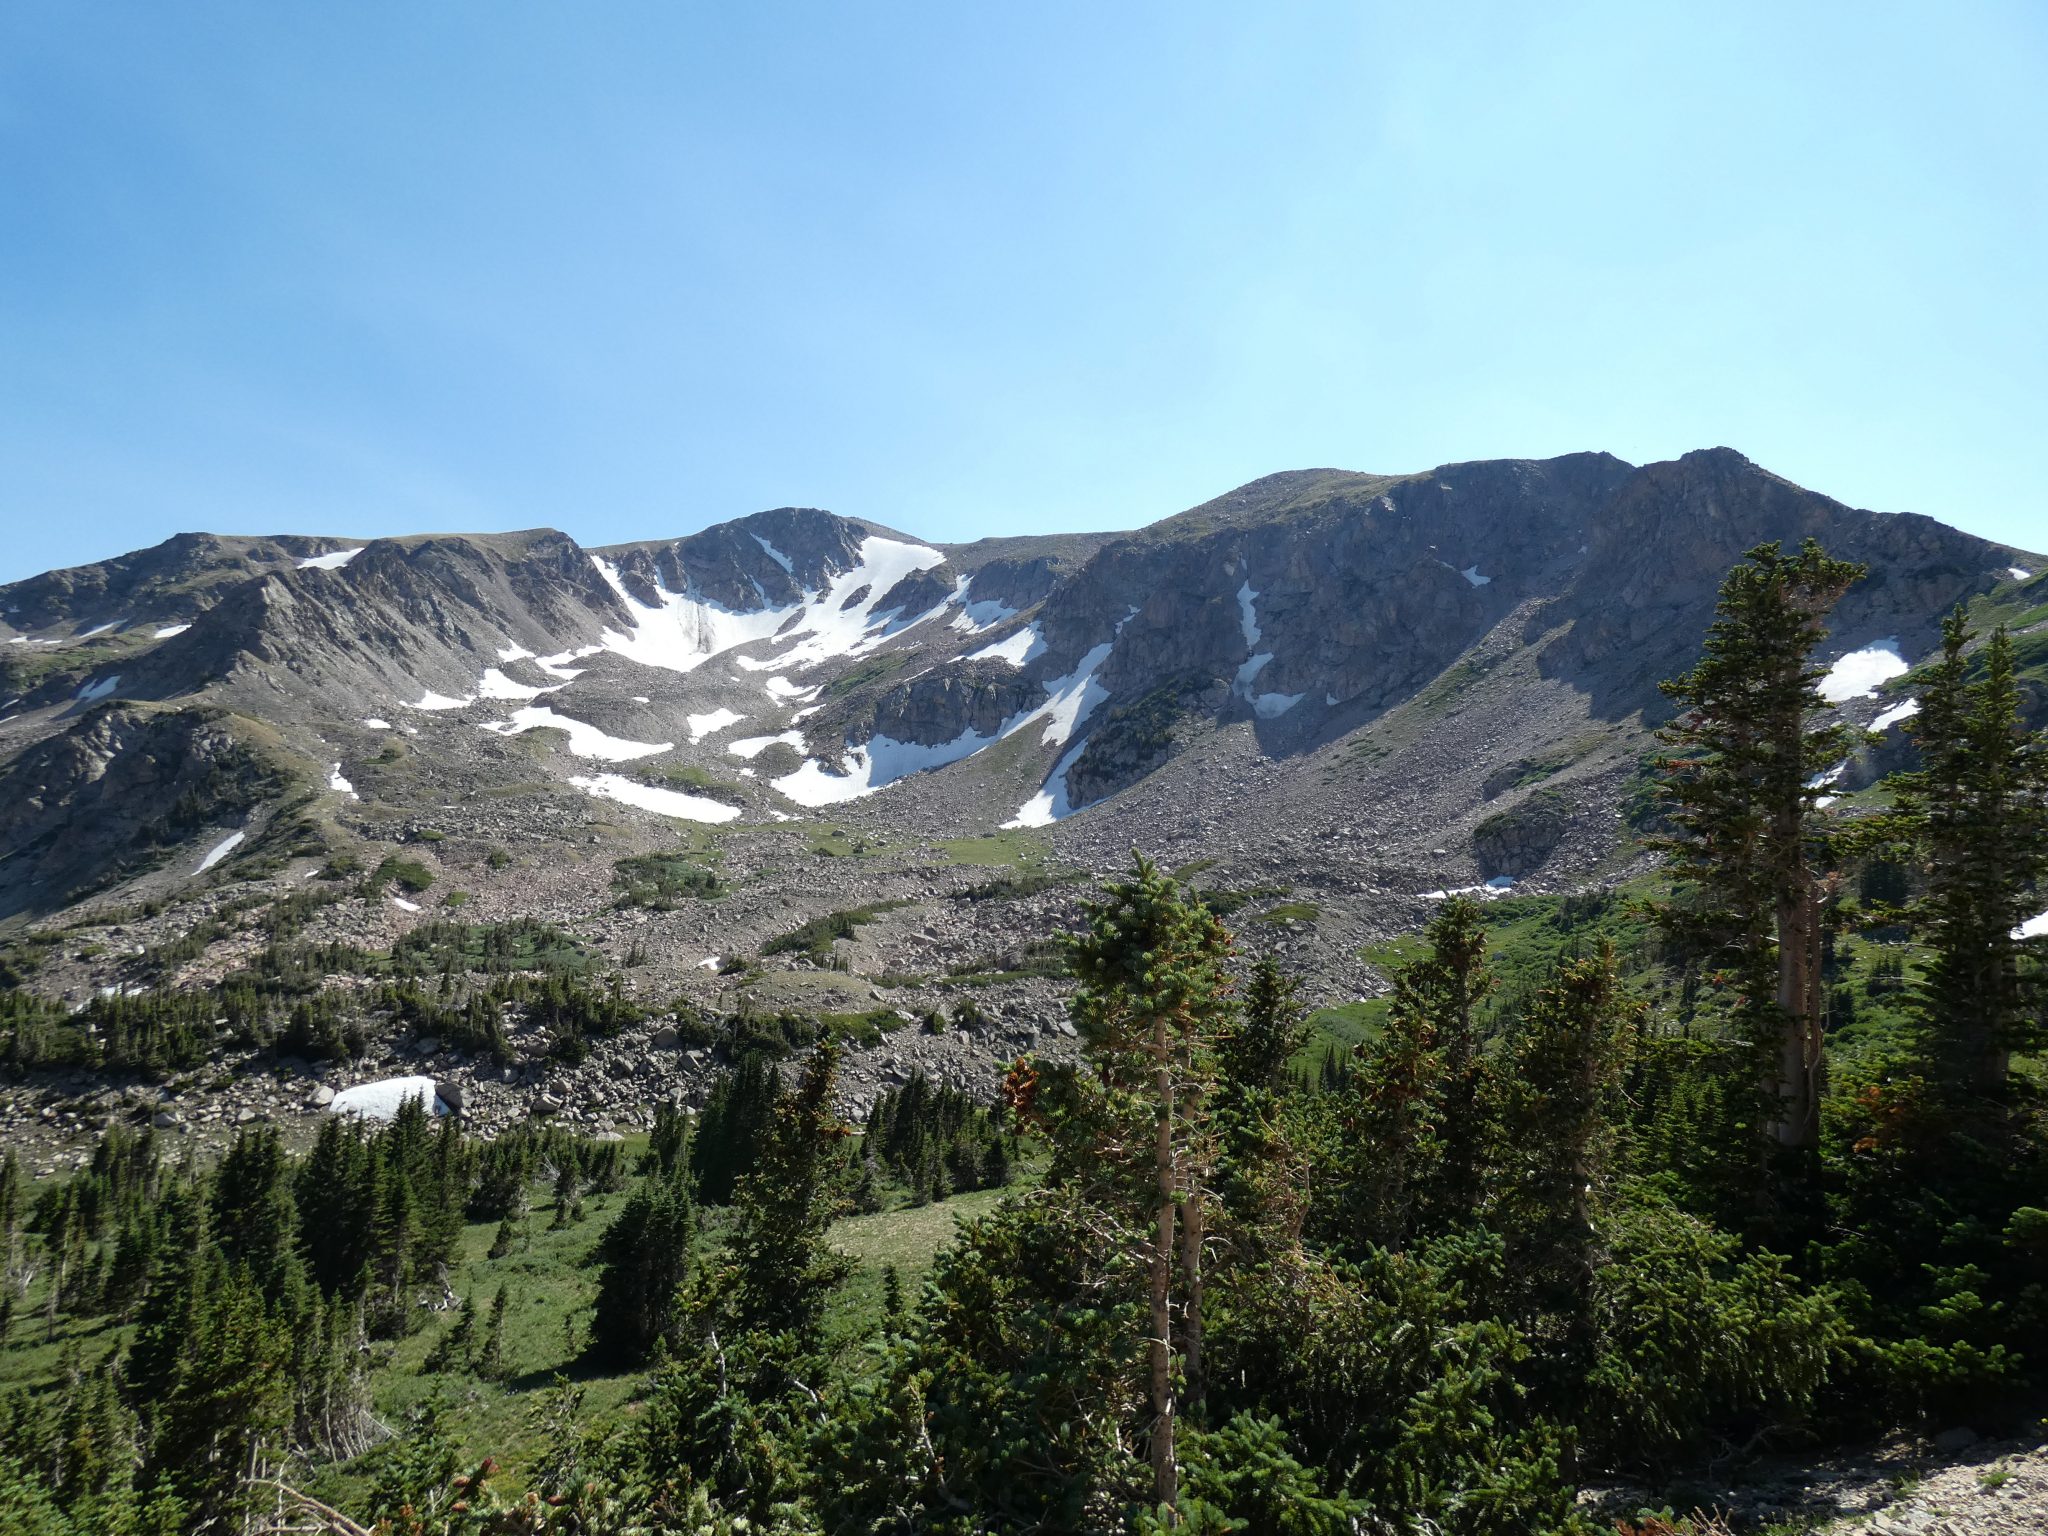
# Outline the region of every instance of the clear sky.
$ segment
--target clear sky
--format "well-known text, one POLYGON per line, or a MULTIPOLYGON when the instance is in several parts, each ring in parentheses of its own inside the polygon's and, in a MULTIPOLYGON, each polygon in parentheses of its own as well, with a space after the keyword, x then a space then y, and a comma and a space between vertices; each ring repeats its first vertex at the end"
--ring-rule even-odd
POLYGON ((589 543, 674 535, 769 505, 821 505, 939 537, 1143 524, 1272 470, 1315 465, 1402 472, 1452 460, 1603 448, 1640 462, 1720 443, 1853 504, 1920 511, 2029 547, 2048 546, 2048 5, 2011 4, 1092 4, 472 3, 224 4, 10 0, 0 11, 0 580, 109 555, 190 528, 354 534, 557 525, 589 543))

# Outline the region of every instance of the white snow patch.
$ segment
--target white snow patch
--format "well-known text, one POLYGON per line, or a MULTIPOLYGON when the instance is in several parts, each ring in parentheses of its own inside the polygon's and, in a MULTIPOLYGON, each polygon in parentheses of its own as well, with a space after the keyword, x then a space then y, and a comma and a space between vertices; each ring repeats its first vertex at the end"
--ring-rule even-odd
POLYGON ((645 743, 614 737, 586 722, 560 714, 546 706, 527 706, 516 711, 508 721, 484 723, 479 727, 507 737, 538 728, 559 729, 569 734, 569 751, 576 756, 614 762, 630 761, 672 750, 674 743, 645 743))
POLYGON ((698 743, 706 737, 748 717, 728 708, 722 707, 708 713, 686 715, 686 722, 691 743, 698 743))
POLYGON ((1236 676, 1235 685, 1239 693, 1248 693, 1250 687, 1258 675, 1274 658, 1272 652, 1262 652, 1253 655, 1240 665, 1236 676))
POLYGON ((215 866, 245 840, 245 833, 239 831, 231 834, 218 843, 206 853, 196 868, 195 873, 203 873, 215 866))
POLYGON ((485 669, 478 687, 478 697, 500 700, 528 700, 557 690, 566 684, 543 687, 522 684, 510 678, 497 667, 485 669))
POLYGON ((523 659, 533 659, 536 653, 517 644, 497 648, 497 654, 500 661, 507 663, 523 659))
POLYGON ((803 735, 799 732, 792 730, 773 735, 745 738, 730 742, 726 749, 730 754, 750 761, 771 745, 782 743, 801 749, 805 744, 803 735))
POLYGON ((811 808, 849 801, 875 792, 881 785, 875 781, 864 748, 852 748, 845 754, 853 769, 845 774, 828 773, 816 759, 807 758, 794 772, 769 781, 772 787, 797 803, 811 808))
POLYGON ((1849 763, 1845 758, 1843 761, 1811 777, 1807 782, 1807 788, 1821 788, 1837 783, 1847 770, 1849 763))
POLYGON ((1838 704, 1853 698, 1873 696, 1883 683, 1906 673, 1910 668, 1902 655, 1896 638, 1886 638, 1849 653, 1835 662, 1818 686, 1823 699, 1838 704))
POLYGON ((123 621, 117 620, 103 623, 73 635, 73 640, 81 640, 94 637, 111 631, 119 627, 123 621))
POLYGON ((833 578, 823 594, 813 594, 800 611, 802 619, 779 638, 795 642, 775 657, 759 662, 737 657, 741 665, 753 670, 807 667, 828 659, 859 655, 930 614, 905 622, 897 609, 876 612, 876 605, 897 583, 911 574, 945 563, 943 553, 929 547, 871 535, 862 541, 854 568, 833 578))
POLYGON ((1917 699, 1909 699, 1885 711, 1873 720, 1867 729, 1873 732, 1881 732, 1897 724, 1918 714, 1921 706, 1917 699))
POLYGON ((615 774, 572 777, 569 782, 594 797, 606 798, 664 815, 707 823, 723 823, 737 818, 741 813, 738 807, 711 798, 640 783, 615 774))
POLYGON ((2019 940, 2048 936, 2048 911, 2024 922, 2012 931, 2012 938, 2019 940))
POLYGON ((1474 588, 1490 584, 1491 578, 1481 574, 1476 563, 1459 572, 1474 588))
POLYGON ((342 763, 336 762, 331 769, 328 782, 330 789, 347 795, 351 798, 358 798, 350 782, 342 773, 342 763))
POLYGON ((364 727, 375 730, 389 730, 393 727, 390 722, 380 717, 366 717, 360 722, 364 727))
POLYGON ((105 697, 112 693, 120 681, 120 676, 116 674, 96 682, 91 683, 82 688, 76 696, 79 702, 91 702, 105 697))
POLYGON ((446 711, 464 708, 476 701, 472 698, 453 698, 439 694, 431 690, 425 690, 421 698, 406 707, 424 711, 446 711))
POLYGON ((1015 668, 1021 668, 1047 650, 1039 626, 1032 623, 1003 639, 966 654, 964 660, 994 659, 1003 661, 1015 668))
POLYGON ((2033 572, 2021 567, 2013 566, 2008 568, 2008 574, 2014 581, 2026 581, 2031 579, 2033 572))
POLYGON ((648 606, 632 595, 611 563, 593 555, 594 565, 631 615, 632 629, 624 633, 608 628, 601 633, 602 647, 641 664, 683 672, 692 671, 713 655, 735 646, 773 637, 800 607, 766 608, 749 613, 731 609, 709 599, 656 586, 657 604, 648 606))
MULTIPOLYGON (((1032 724, 1043 722, 1042 745, 1066 745, 1080 723, 1107 693, 1092 677, 1112 650, 1113 640, 1088 651, 1069 675, 1048 683, 1046 701, 1005 721, 992 735, 969 730, 946 742, 922 745, 877 735, 862 745, 847 747, 841 758, 842 773, 829 771, 823 763, 809 758, 794 772, 769 781, 772 787, 797 803, 811 807, 840 803, 868 795, 903 777, 959 761, 1032 724)), ((1061 780, 1075 753, 1069 753, 1053 776, 1061 780)))
POLYGON ((1258 594, 1246 580, 1240 587, 1237 594, 1242 634, 1248 650, 1255 650, 1262 632, 1256 620, 1255 604, 1258 594))
POLYGON ((721 962, 721 957, 717 955, 710 955, 697 962, 697 968, 716 971, 721 962))
POLYGON ((565 665, 569 661, 581 659, 596 654, 602 650, 603 646, 587 646, 571 650, 567 650, 552 656, 533 658, 537 667, 565 682, 572 681, 581 676, 584 669, 573 668, 565 665))
POLYGON ((632 702, 642 705, 647 705, 652 702, 648 696, 635 695, 631 697, 632 702))
POLYGON ((183 633, 191 628, 190 623, 177 623, 157 628, 153 633, 153 638, 160 640, 170 638, 183 633))
POLYGON ((1017 815, 1002 825, 1005 829, 1046 826, 1073 814, 1066 781, 1068 773, 1086 747, 1086 740, 1076 744, 1062 757, 1037 793, 1021 807, 1017 815))
POLYGON ((1305 694, 1264 693, 1256 696, 1251 700, 1255 713, 1261 718, 1271 719, 1285 713, 1301 701, 1305 694))
POLYGON ((793 574, 793 565, 791 559, 765 539, 757 535, 751 535, 764 552, 779 565, 787 573, 793 574))
POLYGON ((345 566, 354 558, 361 553, 364 547, 360 546, 301 559, 297 563, 299 569, 335 570, 345 566))
POLYGON ((1019 611, 993 599, 976 601, 969 601, 967 596, 973 577, 961 576, 949 601, 959 603, 962 610, 951 619, 949 628, 971 634, 994 626, 1016 616, 1019 611))
POLYGON ((394 905, 408 912, 419 913, 422 909, 420 905, 405 898, 399 897, 394 895, 389 898, 394 905))
POLYGON ((791 682, 788 678, 779 675, 769 677, 764 684, 766 691, 773 697, 782 702, 802 701, 807 702, 817 697, 823 685, 805 688, 791 682))
POLYGON ((408 1102, 417 1101, 433 1116, 446 1116, 450 1111, 438 1094, 438 1086, 433 1078, 424 1076, 402 1076, 355 1085, 336 1094, 328 1107, 331 1113, 380 1120, 394 1120, 408 1102))

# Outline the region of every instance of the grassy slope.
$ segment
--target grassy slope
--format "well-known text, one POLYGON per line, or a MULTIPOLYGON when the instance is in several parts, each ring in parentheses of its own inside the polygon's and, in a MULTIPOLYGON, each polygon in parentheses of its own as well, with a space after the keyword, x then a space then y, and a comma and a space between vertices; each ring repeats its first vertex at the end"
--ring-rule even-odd
MULTIPOLYGON (((437 1341, 456 1324, 457 1310, 431 1313, 418 1331, 403 1339, 373 1344, 372 1393, 378 1418, 397 1429, 416 1408, 434 1402, 464 1455, 499 1457, 515 1487, 544 1449, 532 1417, 544 1391, 563 1378, 582 1389, 585 1418, 593 1422, 632 1415, 643 1373, 593 1371, 580 1360, 598 1284, 590 1256, 628 1192, 585 1197, 583 1221, 557 1227, 552 1199, 534 1205, 512 1250, 497 1260, 488 1257, 498 1223, 473 1223, 464 1228, 450 1282, 456 1293, 475 1299, 479 1342, 494 1297, 502 1284, 508 1293, 504 1380, 486 1382, 465 1371, 426 1374, 422 1367, 437 1341)), ((991 1212, 1006 1191, 972 1192, 941 1202, 843 1218, 829 1232, 830 1243, 854 1259, 854 1272, 835 1300, 828 1322, 829 1336, 849 1347, 869 1332, 880 1313, 884 1265, 895 1264, 908 1298, 961 1223, 991 1212)), ((39 1315, 47 1288, 38 1282, 17 1305, 13 1329, 0 1351, 0 1399, 17 1388, 44 1391, 59 1377, 67 1351, 75 1348, 88 1365, 126 1341, 133 1330, 106 1319, 62 1319, 48 1336, 39 1315)), ((308 1490, 349 1503, 358 1501, 374 1476, 375 1454, 347 1467, 323 1469, 308 1480, 308 1490)), ((705 1252, 714 1246, 726 1213, 706 1212, 705 1252)))

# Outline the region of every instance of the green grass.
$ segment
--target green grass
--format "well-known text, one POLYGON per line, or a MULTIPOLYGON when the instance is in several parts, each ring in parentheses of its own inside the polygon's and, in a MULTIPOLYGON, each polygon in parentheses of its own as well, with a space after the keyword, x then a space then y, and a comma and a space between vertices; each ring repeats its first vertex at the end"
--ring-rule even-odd
POLYGON ((384 859, 370 877, 370 886, 379 891, 386 885, 395 881, 402 889, 411 894, 417 894, 426 890, 434 883, 435 876, 424 864, 393 855, 384 859))
POLYGON ((1052 856, 1049 840, 1040 832, 1028 829, 1014 829, 977 836, 941 839, 935 845, 954 864, 986 868, 1022 868, 1042 864, 1052 856))
POLYGON ((1281 924, 1297 922, 1314 923, 1320 919, 1320 907, 1316 903, 1295 901, 1282 903, 1257 916, 1254 921, 1271 924, 1281 924))
POLYGON ((886 851, 889 845, 881 839, 862 834, 856 835, 839 826, 813 826, 806 828, 806 848, 811 854, 832 857, 871 857, 886 851))
POLYGON ((885 1034, 907 1027, 905 1021, 890 1008, 872 1008, 856 1012, 824 1012, 817 1015, 817 1023, 827 1037, 867 1046, 879 1045, 885 1034))
POLYGON ((961 1223, 990 1213, 1010 1190, 981 1190, 922 1206, 842 1218, 832 1225, 827 1238, 833 1247, 853 1258, 861 1268, 879 1272, 885 1264, 894 1263, 907 1285, 925 1274, 939 1250, 951 1241, 961 1223))
POLYGON ((843 938, 853 938, 859 927, 871 922, 883 913, 905 904, 901 901, 886 901, 863 907, 832 912, 808 920, 790 931, 764 943, 761 948, 762 957, 788 953, 805 955, 819 964, 830 958, 834 941, 843 938))
POLYGON ((1304 1042, 1290 1059, 1290 1068, 1298 1073, 1316 1071, 1333 1048, 1340 1058, 1348 1055, 1355 1047, 1378 1039, 1383 1030, 1387 1004, 1384 999, 1368 999, 1316 1009, 1307 1016, 1304 1042))

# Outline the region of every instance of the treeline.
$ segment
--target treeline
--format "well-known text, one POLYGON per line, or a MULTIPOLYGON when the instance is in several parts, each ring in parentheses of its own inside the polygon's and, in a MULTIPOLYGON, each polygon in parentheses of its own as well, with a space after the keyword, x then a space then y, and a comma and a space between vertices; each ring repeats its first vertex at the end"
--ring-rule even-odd
MULTIPOLYGON (((450 1281, 465 1220, 524 1217, 530 1184, 551 1180, 559 1201, 624 1186, 621 1148, 550 1129, 523 1129, 489 1144, 464 1138, 454 1117, 433 1121, 415 1099, 381 1127, 330 1117, 305 1156, 290 1156, 273 1128, 242 1132, 207 1174, 170 1164, 150 1132, 110 1128, 85 1171, 45 1185, 29 1203, 13 1153, 0 1163, 0 1246, 7 1268, 0 1294, 0 1344, 55 1338, 61 1319, 102 1319, 117 1326, 96 1358, 69 1342, 52 1393, 17 1392, 0 1404, 0 1512, 45 1508, 53 1530, 179 1532, 247 1521, 289 1458, 344 1461, 388 1437, 370 1408, 368 1341, 406 1336, 458 1303, 450 1281), (16 1299, 33 1289, 42 1297, 35 1316, 17 1314, 16 1299)), ((436 1366, 492 1375, 502 1367, 503 1294, 482 1324, 474 1297, 461 1298, 461 1320, 438 1342, 436 1366)))

